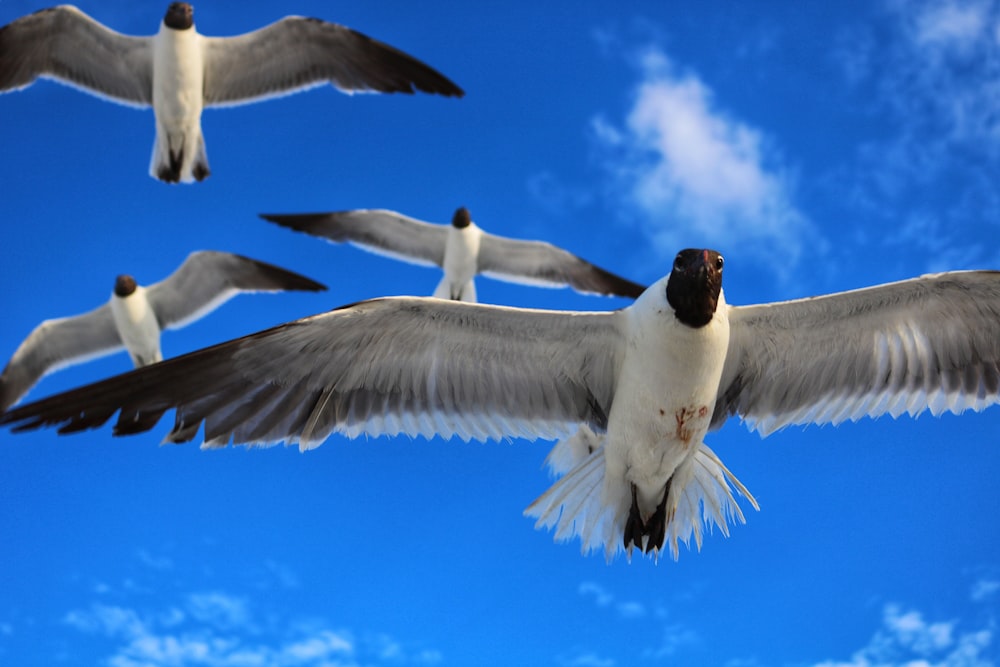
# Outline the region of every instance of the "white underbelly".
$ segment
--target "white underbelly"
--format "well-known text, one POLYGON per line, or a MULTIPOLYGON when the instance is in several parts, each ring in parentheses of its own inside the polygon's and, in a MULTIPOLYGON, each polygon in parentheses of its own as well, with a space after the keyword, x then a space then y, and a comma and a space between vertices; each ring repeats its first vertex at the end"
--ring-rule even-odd
POLYGON ((629 484, 635 484, 641 507, 654 506, 660 502, 666 484, 680 464, 697 452, 710 425, 728 342, 728 322, 723 319, 697 330, 684 327, 669 312, 664 314, 661 330, 653 329, 647 337, 632 341, 623 366, 615 399, 609 414, 605 454, 607 468, 606 489, 618 495, 630 493, 629 484))
POLYGON ((111 311, 119 336, 137 367, 162 360, 160 345, 160 329, 156 316, 145 295, 144 288, 138 286, 136 292, 125 298, 113 297, 111 301, 111 311))
POLYGON ((153 89, 153 105, 158 121, 169 129, 182 128, 198 122, 203 108, 204 69, 199 35, 193 31, 168 31, 158 34, 154 46, 153 89))

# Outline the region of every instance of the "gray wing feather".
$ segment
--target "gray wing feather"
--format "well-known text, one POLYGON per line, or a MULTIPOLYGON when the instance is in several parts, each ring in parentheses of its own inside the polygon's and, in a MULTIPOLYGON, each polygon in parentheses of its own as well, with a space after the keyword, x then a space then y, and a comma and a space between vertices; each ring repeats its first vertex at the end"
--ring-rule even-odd
POLYGON ((417 264, 443 266, 448 230, 448 226, 424 222, 393 211, 381 209, 360 209, 348 211, 306 214, 260 214, 264 219, 293 230, 324 238, 332 242, 348 242, 368 251, 417 264))
POLYGON ((547 242, 518 240, 501 237, 483 232, 478 258, 478 268, 480 272, 493 277, 511 282, 554 287, 570 286, 579 292, 606 295, 614 295, 636 298, 644 291, 645 287, 613 274, 547 242))
POLYGON ((213 251, 197 251, 189 255, 181 266, 168 278, 147 288, 147 295, 161 328, 180 328, 202 317, 239 293, 260 291, 273 292, 288 290, 320 291, 327 289, 323 285, 303 276, 269 264, 235 254, 213 251))
POLYGON ((152 98, 152 55, 151 38, 127 36, 107 28, 74 7, 63 5, 39 11, 16 20, 0 29, 0 91, 23 88, 39 77, 47 77, 78 87, 86 92, 131 105, 149 106, 152 98))
POLYGON ((15 403, 45 375, 66 366, 111 353, 124 347, 115 327, 109 304, 79 316, 47 320, 38 325, 16 350, 0 377, 0 414, 15 403))
POLYGON ((364 302, 308 318, 153 365, 14 410, 0 417, 0 424, 17 424, 17 431, 61 423, 60 433, 98 427, 119 411, 115 434, 148 431, 168 409, 176 408, 175 426, 166 439, 175 442, 190 440, 204 422, 206 446, 221 446, 227 443, 270 444, 282 441, 313 447, 335 431, 349 436, 395 434, 488 439, 511 437, 556 438, 580 422, 604 430, 621 363, 622 319, 619 313, 567 313, 495 307, 425 298, 397 297, 364 302))
POLYGON ((405 53, 344 26, 308 18, 290 16, 256 31, 235 37, 206 37, 205 100, 206 105, 238 104, 262 98, 282 95, 329 82, 344 92, 361 91, 412 93, 416 90, 448 96, 463 96, 463 91, 440 73, 405 53))
POLYGON ((882 415, 917 414, 928 409, 934 414, 979 410, 1000 401, 1000 272, 975 271, 938 274, 880 286, 808 299, 765 305, 730 308, 731 339, 712 424, 716 428, 731 415, 738 415, 764 435, 789 424, 832 423, 882 415))

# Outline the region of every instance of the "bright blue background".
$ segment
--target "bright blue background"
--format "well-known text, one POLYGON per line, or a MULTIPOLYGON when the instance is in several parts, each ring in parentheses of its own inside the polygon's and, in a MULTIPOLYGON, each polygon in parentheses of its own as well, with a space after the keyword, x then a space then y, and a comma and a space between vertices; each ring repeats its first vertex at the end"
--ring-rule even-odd
MULTIPOLYGON (((463 100, 418 96, 346 96, 327 88, 249 106, 205 112, 203 123, 213 175, 202 185, 168 186, 146 176, 153 139, 153 114, 110 103, 46 81, 0 98, 2 226, 0 355, 10 355, 39 321, 89 310, 108 298, 115 275, 129 271, 145 284, 163 279, 195 249, 232 250, 294 269, 330 285, 327 294, 240 296, 203 321, 164 336, 164 354, 174 355, 357 300, 386 294, 430 294, 440 274, 289 232, 259 220, 256 214, 382 207, 442 223, 462 204, 485 229, 508 236, 546 239, 636 281, 651 282, 666 272, 681 246, 714 246, 727 257, 725 292, 730 303, 746 304, 848 289, 945 269, 1000 268, 1000 7, 996 1, 772 2, 325 2, 302 0, 295 5, 257 2, 196 4, 196 23, 205 35, 235 35, 293 12, 343 23, 403 49, 442 71, 468 92, 463 100)), ((0 664, 205 665, 643 665, 992 665, 1000 662, 999 409, 981 414, 788 429, 763 441, 734 420, 707 441, 761 502, 727 540, 716 532, 677 562, 582 557, 576 543, 556 544, 520 513, 550 482, 541 466, 550 444, 333 439, 307 455, 294 449, 199 451, 196 445, 158 447, 167 423, 142 436, 115 440, 106 429, 62 439, 50 431, 0 436, 0 664)), ((616 309, 627 302, 480 280, 477 285, 483 302, 572 309, 616 309)), ((87 13, 125 34, 152 34, 167 4, 121 1, 84 4, 87 13)), ((29 396, 37 398, 129 369, 121 354, 48 376, 29 396)), ((0 0, 0 25, 41 7, 37 3, 0 0)))

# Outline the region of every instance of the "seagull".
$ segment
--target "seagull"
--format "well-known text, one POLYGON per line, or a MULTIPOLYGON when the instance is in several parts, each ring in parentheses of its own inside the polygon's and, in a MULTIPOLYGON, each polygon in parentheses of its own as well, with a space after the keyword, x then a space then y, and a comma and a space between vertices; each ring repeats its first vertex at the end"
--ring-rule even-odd
POLYGON ((349 242, 363 249, 417 264, 442 267, 445 274, 432 295, 438 298, 472 302, 477 301, 474 278, 479 272, 504 281, 547 287, 571 287, 583 293, 636 298, 644 291, 645 287, 615 275, 547 242, 516 240, 487 233, 474 223, 467 208, 461 207, 455 211, 450 225, 427 223, 390 210, 364 209, 325 213, 297 214, 261 214, 261 218, 293 230, 324 238, 332 242, 349 242))
POLYGON ((172 2, 155 36, 130 36, 113 31, 69 4, 36 11, 0 28, 0 92, 22 89, 39 77, 50 78, 115 102, 141 107, 153 107, 156 123, 156 136, 150 168, 153 177, 169 183, 202 181, 210 174, 200 122, 203 107, 235 105, 291 93, 328 82, 344 92, 412 93, 417 91, 461 98, 463 91, 440 73, 401 51, 344 26, 310 18, 289 16, 251 33, 233 37, 207 37, 196 32, 190 3, 172 2))
POLYGON ((534 310, 411 297, 382 298, 350 305, 175 358, 15 409, 0 418, 17 431, 58 425, 60 434, 99 427, 117 413, 115 436, 149 431, 170 408, 176 415, 165 442, 188 442, 204 427, 204 447, 298 443, 302 450, 317 446, 332 433, 477 439, 559 439, 579 428, 549 464, 558 471, 573 466, 525 511, 559 538, 579 537, 584 551, 603 548, 607 557, 638 550, 657 558, 667 545, 676 559, 679 542, 700 547, 704 528, 744 520, 736 496, 758 505, 703 439, 733 415, 764 436, 789 424, 835 424, 868 416, 977 411, 1000 401, 1000 271, 947 272, 825 296, 749 306, 728 306, 722 289, 723 257, 712 249, 686 249, 677 254, 670 274, 654 283, 627 308, 606 312, 534 310))
POLYGON ((132 275, 118 275, 110 300, 95 310, 76 316, 44 321, 22 342, 0 376, 0 413, 14 404, 45 375, 60 368, 112 353, 125 346, 136 368, 161 361, 160 333, 163 328, 180 328, 208 314, 239 293, 259 291, 275 292, 284 290, 321 291, 327 287, 308 278, 266 263, 234 254, 212 251, 199 251, 190 254, 181 266, 165 280, 145 287, 138 285, 132 275))

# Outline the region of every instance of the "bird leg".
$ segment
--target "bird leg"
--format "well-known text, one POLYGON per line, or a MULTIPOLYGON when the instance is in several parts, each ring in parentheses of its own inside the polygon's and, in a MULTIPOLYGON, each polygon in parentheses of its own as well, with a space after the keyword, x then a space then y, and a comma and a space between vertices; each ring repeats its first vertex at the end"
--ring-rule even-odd
MULTIPOLYGON (((645 550, 648 553, 651 549, 662 550, 665 539, 666 526, 668 522, 666 507, 668 497, 671 485, 672 477, 666 483, 662 499, 654 512, 650 517, 646 524, 647 533, 649 537, 645 550)), ((673 519, 672 515, 669 519, 673 519)))
POLYGON ((646 554, 654 549, 658 551, 662 549, 665 540, 666 526, 668 519, 666 509, 672 478, 666 483, 662 499, 648 521, 643 521, 637 500, 637 489, 634 482, 631 486, 632 501, 625 525, 623 540, 625 549, 629 550, 633 545, 643 549, 646 554), (642 538, 647 536, 649 536, 644 548, 642 538))
POLYGON ((629 552, 633 544, 642 549, 642 538, 646 531, 646 526, 642 519, 637 500, 637 490, 636 485, 632 482, 631 489, 632 500, 625 526, 623 539, 625 550, 629 552))

